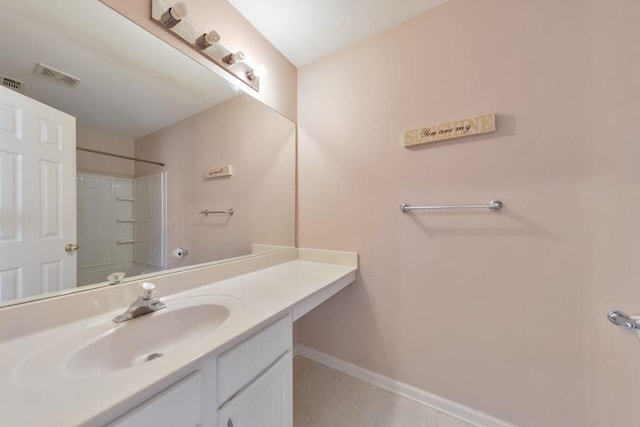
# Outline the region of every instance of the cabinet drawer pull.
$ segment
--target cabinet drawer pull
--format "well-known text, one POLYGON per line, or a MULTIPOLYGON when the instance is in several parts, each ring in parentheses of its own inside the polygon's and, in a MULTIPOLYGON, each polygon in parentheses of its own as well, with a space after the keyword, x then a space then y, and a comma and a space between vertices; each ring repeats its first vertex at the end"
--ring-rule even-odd
POLYGON ((233 423, 230 417, 228 420, 227 427, 234 427, 233 423))

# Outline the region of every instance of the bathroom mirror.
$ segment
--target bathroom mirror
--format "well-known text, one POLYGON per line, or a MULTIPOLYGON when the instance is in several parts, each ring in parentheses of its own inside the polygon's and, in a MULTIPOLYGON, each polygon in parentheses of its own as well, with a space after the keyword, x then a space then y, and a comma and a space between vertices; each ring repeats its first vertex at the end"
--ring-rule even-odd
MULTIPOLYGON (((164 274, 168 270, 278 250, 295 245, 295 124, 190 58, 96 0, 67 0, 59 2, 24 0, 16 2, 1 0, 0 29, 0 73, 4 86, 75 117, 76 147, 90 151, 77 151, 76 164, 60 166, 74 168, 76 184, 71 186, 77 194, 63 193, 57 203, 74 206, 77 235, 60 242, 69 252, 66 256, 78 263, 74 281, 61 280, 64 265, 49 262, 45 275, 42 262, 25 259, 23 265, 0 265, 0 306, 109 284, 107 277, 113 282, 130 279, 138 274, 164 274), (25 278, 49 276, 49 282, 35 286, 25 278), (27 263, 39 270, 29 276, 24 272, 27 263), (94 151, 124 156, 115 157, 94 151)), ((3 211, 0 226, 0 259, 9 259, 17 239, 3 238, 3 224, 11 223, 18 201, 0 202, 3 211)), ((19 174, 2 163, 2 156, 13 159, 16 154, 0 145, 0 179, 3 191, 18 188, 19 174)), ((38 212, 23 211, 23 227, 39 227, 38 212)))

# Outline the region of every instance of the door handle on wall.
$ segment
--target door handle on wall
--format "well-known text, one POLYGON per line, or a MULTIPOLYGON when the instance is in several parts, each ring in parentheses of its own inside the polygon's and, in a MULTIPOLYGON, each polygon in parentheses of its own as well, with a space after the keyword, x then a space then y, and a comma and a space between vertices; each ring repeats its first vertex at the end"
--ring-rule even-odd
POLYGON ((625 313, 620 311, 612 311, 607 314, 607 318, 613 323, 617 325, 622 327, 636 330, 640 330, 640 324, 637 323, 640 319, 637 320, 629 316, 625 313))

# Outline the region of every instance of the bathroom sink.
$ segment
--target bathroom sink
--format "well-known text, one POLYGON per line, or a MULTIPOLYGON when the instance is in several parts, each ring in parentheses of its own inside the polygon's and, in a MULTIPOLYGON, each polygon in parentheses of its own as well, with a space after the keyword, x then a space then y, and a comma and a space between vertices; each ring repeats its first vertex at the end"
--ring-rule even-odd
POLYGON ((92 324, 76 328, 58 339, 34 351, 16 371, 16 380, 24 385, 35 384, 45 376, 50 376, 53 372, 42 372, 41 366, 51 365, 52 359, 57 367, 55 370, 58 377, 75 378, 85 378, 96 377, 151 363, 162 357, 203 339, 213 333, 228 320, 231 315, 243 307, 242 302, 234 297, 217 295, 203 295, 183 298, 163 299, 166 304, 166 309, 143 315, 122 323, 117 324, 112 321, 112 314, 92 324))
POLYGON ((155 359, 200 339, 212 332, 228 318, 230 313, 229 308, 215 303, 197 304, 171 309, 169 300, 167 309, 138 317, 118 325, 114 323, 112 328, 101 334, 94 340, 72 353, 66 362, 66 369, 71 375, 93 376, 147 362, 155 359))

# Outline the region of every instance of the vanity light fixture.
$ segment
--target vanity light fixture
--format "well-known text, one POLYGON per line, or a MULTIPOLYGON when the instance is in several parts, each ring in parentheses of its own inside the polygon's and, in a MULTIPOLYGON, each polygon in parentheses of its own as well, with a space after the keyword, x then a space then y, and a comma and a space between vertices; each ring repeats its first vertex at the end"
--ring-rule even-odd
POLYGON ((170 32, 185 42, 195 50, 253 89, 259 92, 261 76, 265 76, 265 70, 263 66, 254 67, 247 63, 247 59, 243 51, 232 51, 224 46, 220 41, 221 37, 219 33, 213 30, 207 31, 197 26, 187 17, 188 9, 185 3, 175 0, 148 0, 151 4, 151 19, 170 32))
POLYGON ((171 7, 162 14, 160 21, 164 25, 168 28, 172 28, 176 26, 183 18, 187 16, 188 12, 187 6, 183 2, 178 2, 171 7))
POLYGON ((209 31, 211 32, 203 34, 196 39, 195 44, 197 47, 204 50, 216 43, 220 41, 221 38, 218 32, 214 31, 209 31))
POLYGON ((235 65, 235 64, 243 62, 245 59, 245 55, 242 51, 238 51, 235 53, 231 53, 222 58, 223 62, 229 65, 235 65))

